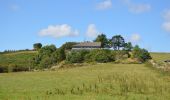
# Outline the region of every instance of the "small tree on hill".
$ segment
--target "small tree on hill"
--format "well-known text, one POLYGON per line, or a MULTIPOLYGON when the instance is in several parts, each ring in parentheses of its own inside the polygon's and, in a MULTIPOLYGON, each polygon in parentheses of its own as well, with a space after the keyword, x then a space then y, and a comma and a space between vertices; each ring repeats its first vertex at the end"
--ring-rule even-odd
POLYGON ((41 49, 42 45, 41 43, 37 43, 33 44, 33 46, 34 50, 38 50, 41 49))
POLYGON ((151 57, 149 52, 145 49, 138 48, 140 47, 137 45, 133 48, 132 55, 132 57, 135 58, 137 58, 139 61, 144 62, 150 59, 152 59, 152 57, 151 57))
POLYGON ((112 37, 111 42, 112 46, 114 49, 115 50, 120 50, 121 47, 124 47, 125 42, 124 38, 120 35, 116 35, 112 37))
POLYGON ((96 39, 95 38, 94 42, 101 42, 101 47, 103 48, 107 46, 108 44, 108 40, 105 34, 100 34, 102 35, 98 35, 96 39))
POLYGON ((133 47, 131 42, 127 42, 129 43, 125 43, 124 46, 124 50, 127 51, 132 51, 133 47))

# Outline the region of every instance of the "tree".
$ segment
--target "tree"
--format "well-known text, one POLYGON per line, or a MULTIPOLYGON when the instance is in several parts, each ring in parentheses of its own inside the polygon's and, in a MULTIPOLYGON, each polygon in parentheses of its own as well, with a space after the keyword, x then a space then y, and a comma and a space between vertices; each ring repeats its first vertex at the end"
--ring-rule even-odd
POLYGON ((50 56, 51 56, 52 53, 56 51, 56 46, 54 45, 49 45, 42 47, 39 51, 39 55, 40 57, 43 56, 47 56, 45 55, 50 56))
POLYGON ((127 42, 129 43, 125 43, 124 46, 124 50, 127 51, 132 51, 133 47, 131 42, 127 42))
POLYGON ((107 46, 108 44, 108 40, 105 34, 101 33, 103 34, 97 36, 97 38, 93 41, 96 42, 101 42, 101 47, 103 48, 107 46))
POLYGON ((145 49, 138 48, 140 47, 137 45, 133 48, 132 54, 133 56, 131 57, 136 58, 140 61, 143 62, 144 62, 148 60, 148 59, 152 59, 152 57, 151 57, 149 52, 145 49))
POLYGON ((74 45, 78 43, 75 42, 67 42, 60 47, 63 48, 65 50, 71 50, 73 46, 74 45))
POLYGON ((42 45, 41 43, 37 43, 33 44, 33 46, 34 50, 38 50, 41 49, 42 45))
POLYGON ((111 40, 112 46, 115 50, 120 50, 121 47, 124 47, 125 42, 124 38, 120 35, 116 35, 114 36, 113 36, 111 40))
POLYGON ((53 60, 54 58, 54 62, 60 62, 64 60, 65 60, 66 57, 64 48, 61 48, 57 49, 52 55, 53 60))

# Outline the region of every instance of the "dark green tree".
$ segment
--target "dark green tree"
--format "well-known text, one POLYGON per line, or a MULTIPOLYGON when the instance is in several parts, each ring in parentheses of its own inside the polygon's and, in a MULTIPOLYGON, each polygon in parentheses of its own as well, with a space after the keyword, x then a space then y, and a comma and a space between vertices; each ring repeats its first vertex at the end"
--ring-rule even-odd
POLYGON ((149 52, 145 49, 141 49, 137 44, 133 49, 132 53, 133 57, 132 55, 133 58, 137 58, 139 61, 144 62, 150 59, 152 59, 152 57, 151 57, 149 52))
POLYGON ((38 50, 41 49, 42 45, 41 43, 37 43, 33 44, 33 46, 34 50, 38 50))
POLYGON ((108 44, 108 40, 105 34, 101 33, 103 34, 98 35, 96 39, 95 38, 94 42, 101 42, 101 47, 103 48, 107 46, 108 44))
POLYGON ((67 42, 60 47, 63 48, 65 50, 71 50, 74 45, 78 43, 75 42, 67 42))
POLYGON ((133 47, 131 42, 127 42, 129 43, 125 43, 124 46, 124 50, 127 51, 132 51, 133 47))
POLYGON ((49 45, 42 47, 39 51, 39 55, 40 57, 45 56, 51 56, 52 53, 56 51, 56 46, 54 45, 49 45))
POLYGON ((121 47, 124 47, 125 42, 124 38, 120 35, 117 35, 113 36, 111 40, 111 44, 115 51, 116 50, 120 50, 121 47))

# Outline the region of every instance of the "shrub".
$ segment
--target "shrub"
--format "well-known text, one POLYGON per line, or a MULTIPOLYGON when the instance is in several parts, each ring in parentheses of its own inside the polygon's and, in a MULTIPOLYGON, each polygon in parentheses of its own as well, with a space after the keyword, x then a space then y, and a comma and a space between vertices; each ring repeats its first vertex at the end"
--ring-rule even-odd
POLYGON ((115 60, 123 60, 129 58, 130 56, 129 52, 124 50, 120 51, 121 50, 117 51, 111 51, 113 52, 115 56, 115 60))
POLYGON ((85 56, 86 61, 89 62, 98 62, 103 63, 107 62, 114 61, 115 57, 114 53, 109 50, 99 49, 95 49, 97 50, 91 50, 90 53, 85 56))
POLYGON ((71 52, 67 54, 66 60, 69 62, 74 63, 80 63, 84 61, 85 60, 85 56, 90 52, 86 50, 81 50, 79 51, 71 51, 71 52))
POLYGON ((137 58, 139 61, 144 62, 150 59, 152 59, 152 57, 151 57, 149 52, 145 49, 142 49, 138 47, 140 46, 135 46, 132 52, 133 57, 132 55, 133 58, 137 58))
POLYGON ((8 67, 6 66, 0 65, 0 73, 3 73, 8 72, 8 67))

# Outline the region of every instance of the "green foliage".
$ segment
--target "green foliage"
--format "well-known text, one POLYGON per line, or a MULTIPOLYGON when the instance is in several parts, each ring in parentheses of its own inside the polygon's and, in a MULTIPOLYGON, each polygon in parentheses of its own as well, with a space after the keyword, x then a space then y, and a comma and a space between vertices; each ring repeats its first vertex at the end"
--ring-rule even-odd
POLYGON ((114 52, 115 56, 115 60, 122 60, 126 59, 130 57, 130 55, 128 51, 123 50, 119 51, 121 50, 117 51, 111 51, 114 52))
POLYGON ((91 62, 97 62, 104 63, 112 61, 114 61, 114 58, 111 51, 109 50, 100 49, 96 49, 96 50, 89 51, 91 52, 87 55, 86 56, 86 61, 91 62))
POLYGON ((105 34, 100 34, 102 35, 98 35, 96 39, 95 38, 94 42, 101 42, 101 47, 103 48, 107 46, 108 44, 108 40, 105 34))
POLYGON ((33 44, 33 46, 34 50, 38 50, 41 49, 42 45, 41 43, 37 43, 33 44))
POLYGON ((30 59, 33 59, 34 57, 37 53, 36 51, 21 51, 19 52, 20 51, 13 53, 6 53, 0 54, 0 64, 1 68, 0 69, 4 69, 5 70, 1 72, 6 72, 19 71, 24 71, 29 70, 30 65, 29 64, 30 59), (16 66, 18 67, 15 67, 16 66), (9 71, 8 70, 9 68, 9 71))
POLYGON ((71 63, 80 63, 84 61, 85 60, 85 56, 90 52, 86 50, 80 50, 78 51, 72 51, 67 54, 66 61, 70 62, 71 63))
POLYGON ((63 48, 65 50, 71 50, 73 46, 74 45, 78 43, 75 42, 67 42, 60 47, 63 48))
POLYGON ((0 65, 0 73, 3 73, 8 72, 8 67, 6 66, 0 65))
POLYGON ((36 56, 31 60, 30 61, 31 68, 41 69, 46 68, 50 68, 53 64, 57 63, 57 57, 59 57, 55 55, 57 54, 55 53, 57 49, 55 46, 56 45, 49 45, 42 47, 39 51, 37 55, 38 56, 36 56))
POLYGON ((42 47, 39 51, 39 56, 42 56, 40 57, 45 56, 51 56, 52 53, 56 51, 56 49, 55 45, 49 45, 42 47))
POLYGON ((73 51, 69 53, 68 54, 66 60, 72 63, 77 63, 86 62, 84 61, 89 62, 96 62, 103 63, 107 62, 114 61, 114 54, 111 54, 113 53, 109 50, 100 49, 96 49, 94 50, 89 50, 91 51, 83 50, 77 51, 73 51))
POLYGON ((52 57, 46 56, 44 56, 40 62, 38 66, 40 68, 38 69, 50 68, 53 63, 54 63, 52 57))
POLYGON ((118 50, 122 47, 124 47, 125 42, 124 38, 120 35, 116 35, 114 36, 113 36, 111 40, 112 46, 115 50, 118 50))
POLYGON ((132 54, 133 56, 131 57, 136 58, 140 61, 143 62, 144 62, 148 60, 148 59, 152 59, 152 57, 151 57, 149 52, 145 49, 138 48, 140 47, 137 45, 133 48, 132 54))
POLYGON ((30 64, 31 68, 35 69, 33 68, 39 69, 50 68, 54 65, 61 62, 61 61, 65 60, 66 56, 65 55, 65 51, 64 47, 62 47, 58 49, 54 46, 56 45, 49 45, 42 47, 39 51, 37 55, 32 59, 30 60, 30 64))
POLYGON ((133 47, 131 42, 127 42, 129 43, 125 43, 124 46, 123 50, 128 51, 132 51, 133 47))

